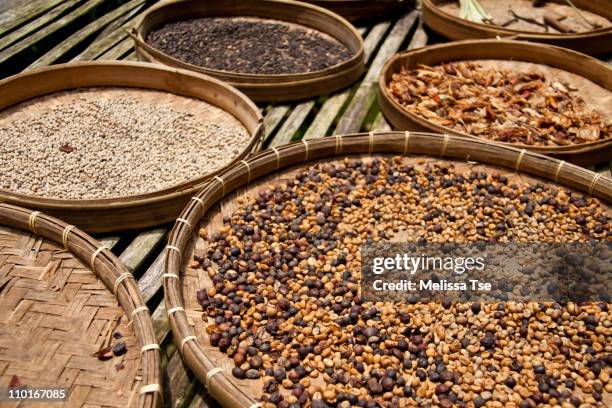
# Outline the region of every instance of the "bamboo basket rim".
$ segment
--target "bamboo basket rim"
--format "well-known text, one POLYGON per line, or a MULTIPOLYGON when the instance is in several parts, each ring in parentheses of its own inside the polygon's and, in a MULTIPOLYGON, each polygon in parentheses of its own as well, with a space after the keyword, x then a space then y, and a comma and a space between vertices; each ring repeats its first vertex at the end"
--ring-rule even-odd
MULTIPOLYGON (((242 80, 271 80, 288 77, 285 81, 274 82, 279 85, 286 83, 309 83, 308 79, 312 78, 314 83, 320 81, 322 77, 331 77, 336 71, 349 68, 363 60, 365 46, 363 38, 352 24, 342 16, 318 5, 294 0, 254 0, 249 2, 266 3, 277 3, 281 6, 287 4, 312 10, 324 14, 349 29, 358 43, 358 50, 349 58, 324 69, 315 71, 286 74, 267 74, 245 73, 210 68, 188 63, 163 52, 148 44, 144 39, 142 26, 149 16, 155 12, 164 8, 175 6, 180 3, 193 3, 197 0, 170 0, 161 2, 145 11, 136 21, 134 25, 127 32, 140 48, 155 59, 155 54, 159 54, 176 65, 186 69, 211 75, 226 77, 230 76, 241 80, 240 87, 251 84, 242 80)), ((252 88, 266 87, 271 84, 253 83, 252 88)), ((350 50, 343 40, 324 33, 332 37, 350 50)), ((309 27, 320 32, 320 29, 309 27)), ((303 26, 305 24, 297 23, 303 26)))
POLYGON ((439 17, 451 21, 456 24, 466 27, 472 27, 482 31, 493 33, 505 34, 516 39, 539 39, 543 40, 558 39, 588 39, 589 37, 601 35, 603 33, 612 33, 612 26, 599 28, 579 33, 545 33, 534 31, 529 31, 512 29, 505 27, 488 25, 467 20, 446 12, 441 9, 433 0, 422 0, 422 8, 435 14, 439 17))
POLYGON ((181 271, 185 265, 184 252, 191 242, 200 222, 212 207, 223 200, 229 193, 254 181, 298 165, 322 159, 341 158, 353 155, 381 155, 385 154, 430 156, 442 160, 475 160, 482 164, 504 168, 551 180, 556 184, 573 188, 599 198, 607 204, 612 203, 612 179, 578 166, 537 153, 480 139, 453 136, 421 132, 371 132, 327 137, 313 140, 304 140, 256 153, 242 164, 222 172, 216 180, 208 183, 188 204, 170 232, 164 258, 165 273, 163 277, 164 297, 172 332, 182 358, 215 399, 222 398, 225 406, 238 407, 252 407, 259 403, 236 385, 232 378, 217 368, 199 343, 192 328, 189 324, 181 289, 181 271))
MULTIPOLYGON (((610 76, 612 76, 612 67, 595 58, 577 51, 553 45, 505 39, 473 39, 442 43, 397 53, 385 62, 380 74, 378 84, 380 93, 384 96, 385 100, 393 106, 398 114, 438 132, 446 132, 461 136, 480 139, 480 137, 465 132, 459 131, 447 126, 440 125, 406 110, 390 93, 387 87, 386 77, 396 72, 390 72, 392 65, 398 61, 433 50, 462 47, 466 45, 483 46, 515 45, 519 44, 529 48, 540 49, 551 48, 570 55, 577 60, 586 59, 592 63, 599 65, 601 69, 609 71, 610 76)), ((566 152, 578 153, 596 148, 612 145, 612 138, 583 143, 572 144, 565 146, 534 146, 521 143, 497 142, 503 144, 528 149, 537 149, 537 151, 550 154, 566 152)), ((556 68, 570 73, 581 76, 561 68, 556 68)), ((526 59, 522 60, 522 62, 535 63, 526 59)), ((495 60, 500 58, 482 58, 495 60)), ((536 61, 535 64, 545 65, 536 61)), ((595 83, 592 79, 583 77, 595 83)), ((462 60, 447 61, 453 62, 462 60)), ((612 89, 608 90, 612 93, 612 89)))
POLYGON ((136 280, 126 267, 112 252, 99 242, 78 228, 48 215, 22 207, 4 203, 0 203, 0 225, 20 230, 53 241, 83 263, 86 267, 102 281, 109 292, 114 293, 115 298, 132 324, 135 335, 142 349, 140 355, 143 382, 139 391, 139 408, 161 407, 163 398, 161 367, 161 350, 156 339, 150 312, 143 299, 136 280), (148 399, 146 395, 153 395, 148 399))
MULTIPOLYGON (((27 206, 35 206, 40 208, 59 209, 71 209, 77 206, 79 210, 88 210, 100 208, 113 209, 131 207, 135 205, 144 205, 162 202, 177 197, 188 195, 201 188, 202 183, 209 179, 215 174, 237 162, 241 156, 249 154, 257 144, 263 142, 264 132, 263 116, 253 101, 236 88, 216 78, 200 73, 178 68, 138 61, 80 61, 41 67, 20 73, 0 80, 0 88, 13 81, 26 79, 65 69, 76 68, 91 69, 109 67, 129 67, 163 71, 167 73, 193 77, 211 83, 224 89, 247 105, 257 118, 258 125, 250 137, 249 143, 243 152, 227 165, 219 169, 161 190, 136 195, 94 199, 62 199, 12 192, 0 188, 0 203, 7 200, 16 201, 27 206)), ((28 99, 21 100, 5 107, 3 110, 10 108, 33 98, 60 92, 84 88, 88 86, 72 86, 59 90, 36 95, 28 99)), ((88 87, 114 87, 118 85, 97 85, 88 87)), ((122 85, 118 87, 139 89, 139 87, 122 85)), ((190 97, 200 100, 214 106, 214 104, 195 97, 190 97)), ((168 90, 161 91, 157 91, 177 94, 168 90)), ((246 125, 242 124, 247 132, 246 125)), ((223 109, 228 114, 233 115, 223 109)))

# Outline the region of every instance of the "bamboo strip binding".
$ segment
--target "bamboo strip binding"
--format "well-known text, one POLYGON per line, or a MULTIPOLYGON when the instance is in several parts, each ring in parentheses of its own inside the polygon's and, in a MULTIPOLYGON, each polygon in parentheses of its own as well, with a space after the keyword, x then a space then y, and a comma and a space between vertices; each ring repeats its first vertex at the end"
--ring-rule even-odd
POLYGON ((515 166, 515 171, 518 172, 520 171, 520 166, 524 156, 525 152, 526 154, 526 149, 522 149, 517 159, 515 166))
POLYGON ((553 180, 556 184, 558 181, 559 175, 563 166, 566 162, 562 160, 563 161, 560 161, 558 166, 555 172, 555 174, 553 180))
POLYGON ((140 306, 132 311, 131 315, 132 319, 136 316, 135 315, 141 312, 146 311, 148 314, 149 312, 149 310, 147 306, 140 306))
POLYGON ((195 201, 202 206, 203 209, 204 207, 204 203, 200 198, 196 197, 192 197, 191 200, 195 201))
MULTIPOLYGON (((90 260, 90 264, 93 272, 95 273, 96 271, 95 262, 98 255, 105 249, 107 249, 103 246, 101 246, 95 250, 91 256, 90 260)), ((116 294, 117 291, 115 286, 115 290, 112 292, 116 294)))
POLYGON ((178 311, 184 311, 186 310, 182 307, 174 307, 172 308, 167 310, 168 315, 172 315, 174 313, 178 311))
POLYGON ((176 222, 178 223, 182 223, 186 225, 190 230, 193 230, 193 228, 191 224, 188 220, 181 218, 177 218, 176 222))
POLYGON ((244 160, 241 160, 241 164, 242 163, 246 166, 247 170, 248 177, 247 178, 247 183, 250 183, 251 179, 251 171, 250 166, 248 162, 244 160))
POLYGON ((64 249, 68 250, 68 239, 70 232, 76 227, 73 225, 68 225, 64 230, 62 234, 62 242, 64 249))
MULTIPOLYGON (((232 191, 248 185, 246 172, 252 172, 260 177, 274 174, 278 169, 304 163, 306 145, 310 161, 333 157, 341 158, 349 155, 380 154, 401 155, 408 151, 408 145, 411 154, 438 157, 441 151, 446 158, 460 160, 475 160, 483 163, 506 168, 511 171, 518 167, 520 172, 550 180, 556 179, 566 186, 591 194, 607 203, 612 203, 612 180, 598 175, 589 170, 542 155, 478 139, 416 132, 385 132, 372 135, 362 134, 328 137, 309 141, 307 145, 298 142, 258 153, 247 160, 248 164, 233 167, 221 175, 232 191)), ((164 296, 173 333, 185 362, 215 399, 225 406, 249 408, 258 404, 251 395, 246 393, 233 382, 231 375, 215 375, 219 372, 217 363, 208 357, 206 352, 198 342, 187 319, 181 289, 182 279, 180 275, 184 261, 183 257, 171 256, 168 251, 164 263, 165 271, 164 296), (190 353, 185 354, 184 346, 192 340, 190 353)), ((193 236, 188 230, 175 227, 170 233, 168 243, 180 253, 188 249, 193 236)), ((210 208, 219 201, 217 183, 210 183, 196 196, 204 209, 210 208)), ((198 226, 203 215, 192 206, 185 209, 181 217, 198 226)))
POLYGON ((403 155, 407 155, 409 150, 409 143, 411 134, 410 131, 405 131, 405 138, 403 155))

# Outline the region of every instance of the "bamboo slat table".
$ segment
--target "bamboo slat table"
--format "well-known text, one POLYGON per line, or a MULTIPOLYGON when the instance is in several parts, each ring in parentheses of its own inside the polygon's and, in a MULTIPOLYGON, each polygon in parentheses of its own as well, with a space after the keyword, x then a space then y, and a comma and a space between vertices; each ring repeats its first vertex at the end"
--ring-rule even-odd
MULTIPOLYGON (((17 6, 0 14, 0 78, 31 68, 69 61, 96 60, 136 60, 132 42, 125 31, 142 12, 157 1, 146 0, 36 0, 28 2, 12 2, 17 6)), ((404 15, 358 27, 365 40, 367 70, 362 79, 350 88, 330 95, 300 102, 260 106, 265 117, 266 139, 264 147, 278 146, 294 140, 319 138, 339 133, 389 130, 390 126, 381 114, 376 101, 376 88, 379 73, 385 61, 397 51, 425 46, 430 40, 420 21, 419 11, 413 10, 404 15)), ((161 286, 163 247, 170 225, 165 225, 145 231, 129 231, 117 236, 97 237, 124 262, 137 278, 144 298, 152 313, 157 337, 162 345, 165 377, 165 404, 169 407, 206 407, 217 406, 185 366, 176 350, 167 322, 161 286)), ((611 174, 612 161, 592 168, 608 176, 611 174)))

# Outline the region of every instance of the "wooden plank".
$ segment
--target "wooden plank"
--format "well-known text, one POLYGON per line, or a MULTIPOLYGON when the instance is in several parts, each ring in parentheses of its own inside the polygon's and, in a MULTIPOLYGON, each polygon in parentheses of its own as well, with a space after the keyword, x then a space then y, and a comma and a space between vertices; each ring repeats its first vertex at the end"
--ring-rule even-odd
MULTIPOLYGON (((418 26, 412 37, 408 47, 409 50, 419 48, 427 45, 428 37, 424 29, 421 21, 420 20, 418 26)), ((383 114, 379 110, 372 126, 371 131, 380 132, 391 131, 392 128, 385 118, 383 114)))
POLYGON ((31 22, 13 31, 2 38, 2 45, 0 45, 0 51, 8 47, 18 41, 33 33, 40 28, 45 26, 71 8, 84 0, 68 0, 31 22))
POLYGON ((161 288, 162 286, 163 262, 165 254, 165 250, 162 250, 147 270, 138 280, 138 285, 145 302, 149 302, 161 288))
MULTIPOLYGON (((324 102, 305 134, 303 139, 312 139, 325 136, 328 130, 353 92, 353 88, 349 88, 333 95, 324 102)), ((370 61, 374 51, 384 36, 390 25, 390 22, 382 22, 375 25, 370 31, 364 41, 364 45, 366 64, 370 61)))
POLYGON ((122 16, 110 24, 101 32, 96 36, 96 40, 104 38, 114 32, 118 30, 123 31, 127 28, 131 27, 139 16, 148 7, 145 3, 142 7, 135 8, 135 9, 122 16))
POLYGON ((39 58, 26 69, 49 65, 61 58, 62 56, 93 34, 99 31, 113 21, 137 7, 141 6, 145 0, 132 0, 99 18, 76 32, 39 58))
POLYGON ((134 50, 134 44, 132 38, 126 38, 96 59, 103 60, 116 60, 120 59, 128 54, 134 50))
POLYGON ((305 120, 308 115, 315 105, 315 99, 300 103, 296 106, 276 134, 269 143, 269 147, 274 147, 285 144, 290 142, 305 120))
POLYGON ((99 34, 94 42, 90 45, 80 54, 73 59, 74 61, 91 60, 95 59, 118 44, 126 38, 128 38, 126 30, 133 24, 143 10, 143 7, 138 7, 110 24, 99 34))
POLYGON ((111 237, 106 237, 98 239, 100 243, 104 246, 109 249, 112 249, 116 243, 120 240, 120 236, 109 236, 111 237))
POLYGON ((20 2, 20 0, 0 0, 0 13, 3 13, 10 10, 17 8, 17 7, 20 2))
POLYGON ((281 122, 287 113, 291 109, 290 105, 280 105, 271 107, 265 115, 264 118, 265 138, 267 139, 276 129, 276 128, 281 122))
POLYGON ((339 93, 337 93, 328 98, 323 104, 304 135, 304 139, 313 139, 326 136, 327 132, 345 104, 354 91, 354 88, 349 88, 339 93))
POLYGON ((199 383, 183 362, 181 358, 180 353, 175 351, 170 359, 165 371, 164 385, 164 400, 166 407, 174 407, 176 408, 188 406, 195 393, 199 383))
POLYGON ((221 405, 209 396, 203 386, 200 385, 199 389, 197 390, 195 395, 188 408, 221 408, 221 405))
POLYGON ((376 24, 370 31, 364 40, 364 56, 366 65, 369 64, 375 50, 391 25, 391 22, 387 21, 383 21, 376 24))
POLYGON ((379 132, 385 132, 393 130, 380 111, 377 114, 370 131, 379 132))
POLYGON ((422 19, 418 19, 420 20, 418 25, 408 47, 409 51, 410 50, 426 46, 428 41, 428 36, 424 29, 422 19))
POLYGON ((46 12, 62 2, 64 0, 36 0, 38 1, 25 2, 20 7, 12 9, 0 14, 0 36, 30 20, 35 18, 46 12))
POLYGON ((93 60, 99 57, 106 52, 110 50, 128 37, 128 35, 120 30, 116 30, 116 31, 102 39, 98 42, 94 42, 91 46, 86 49, 80 54, 73 58, 72 61, 84 61, 93 60))
POLYGON ((122 59, 122 60, 133 61, 138 61, 138 59, 136 55, 135 51, 133 51, 128 54, 128 55, 123 58, 122 59))
POLYGON ((170 330, 164 301, 162 300, 152 314, 151 317, 156 340, 161 344, 169 333, 170 330))
POLYGON ((345 112, 342 116, 335 131, 336 134, 343 134, 359 132, 361 128, 363 121, 376 99, 376 87, 379 74, 385 62, 395 53, 396 53, 418 17, 418 11, 414 10, 399 19, 382 45, 359 88, 356 92, 345 112))
POLYGON ((137 270, 150 253, 156 250, 164 239, 167 231, 164 227, 140 233, 128 246, 119 257, 119 258, 127 267, 131 272, 137 270))
POLYGON ((15 55, 33 46, 43 39, 53 34, 68 24, 92 11, 98 6, 108 0, 88 0, 85 4, 56 20, 34 34, 14 44, 0 53, 0 65, 15 55))
POLYGON ((199 385, 195 395, 190 404, 189 403, 189 408, 221 408, 220 404, 210 397, 210 396, 202 385, 199 385))

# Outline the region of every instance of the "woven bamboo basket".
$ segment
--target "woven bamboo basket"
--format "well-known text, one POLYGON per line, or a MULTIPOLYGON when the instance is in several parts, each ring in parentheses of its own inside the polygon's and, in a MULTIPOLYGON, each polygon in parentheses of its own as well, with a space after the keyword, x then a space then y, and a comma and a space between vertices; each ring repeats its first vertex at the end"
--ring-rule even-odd
MULTIPOLYGON (((2 282, 0 297, 1 332, 0 339, 3 349, 0 358, 3 373, 1 377, 2 387, 17 386, 68 389, 66 406, 77 407, 127 406, 158 407, 162 405, 160 348, 156 341, 151 318, 134 278, 114 255, 95 240, 73 226, 43 214, 8 204, 0 204, 0 267, 2 282), (94 354, 102 348, 119 341, 127 343, 127 354, 101 362, 94 354), (119 332, 124 337, 113 340, 113 332, 119 332)), ((45 404, 24 404, 19 406, 41 406, 45 404)))
POLYGON ((164 2, 147 10, 130 33, 135 43, 136 51, 139 59, 207 74, 222 80, 236 87, 255 101, 280 101, 304 99, 326 94, 349 86, 360 77, 364 69, 364 49, 362 37, 349 22, 337 14, 318 6, 291 0, 259 0, 244 2, 229 0, 220 0, 213 2, 205 2, 194 0, 181 0, 177 1, 164 2), (145 40, 149 32, 168 23, 184 19, 222 17, 256 17, 273 19, 305 26, 331 36, 346 46, 354 56, 327 69, 307 73, 271 75, 257 74, 247 74, 211 69, 183 62, 162 52, 147 44, 145 40))
POLYGON ((221 226, 223 216, 231 214, 237 207, 239 198, 290 179, 294 173, 320 161, 341 161, 346 157, 369 157, 385 155, 410 155, 415 164, 427 160, 434 162, 449 162, 465 166, 474 166, 479 161, 485 169, 512 174, 516 178, 543 179, 569 187, 597 197, 607 204, 612 203, 612 180, 580 167, 545 156, 503 145, 472 138, 452 137, 428 133, 386 132, 322 138, 312 141, 302 141, 258 153, 247 160, 220 174, 192 199, 170 233, 165 262, 164 293, 172 331, 183 359, 216 400, 226 407, 253 407, 257 402, 253 398, 261 394, 261 385, 254 380, 238 380, 231 375, 233 361, 210 345, 201 316, 201 308, 196 299, 196 293, 208 276, 204 270, 190 268, 188 264, 196 251, 202 256, 202 247, 198 248, 198 230, 204 227, 210 235, 221 226))
MULTIPOLYGON (((608 92, 608 98, 604 100, 586 92, 587 104, 601 103, 604 109, 612 93, 612 70, 607 64, 586 55, 573 51, 553 46, 516 41, 500 40, 468 40, 431 46, 397 54, 386 63, 379 78, 379 102, 382 112, 396 130, 431 131, 462 136, 470 135, 438 124, 407 111, 395 100, 387 89, 387 84, 392 80, 392 75, 404 67, 409 69, 414 68, 419 64, 434 65, 449 62, 465 60, 494 60, 526 62, 559 69, 581 77, 581 82, 574 84, 577 88, 584 88, 584 78, 608 92)), ((592 142, 558 147, 541 146, 513 145, 583 165, 595 164, 609 160, 612 154, 612 138, 592 142)))
POLYGON ((307 2, 326 8, 342 16, 350 21, 357 21, 377 19, 386 17, 394 13, 400 13, 409 8, 414 6, 414 1, 404 0, 379 0, 375 1, 361 0, 307 0, 307 2))
MULTIPOLYGON (((257 107, 240 92, 216 79, 176 69, 135 62, 82 62, 73 64, 58 65, 26 72, 0 81, 0 111, 35 97, 78 88, 113 86, 118 87, 152 89, 202 100, 218 107, 231 114, 244 126, 251 136, 248 146, 229 165, 235 163, 257 148, 263 137, 263 119, 257 107)), ((0 189, 0 201, 39 210, 76 225, 84 230, 94 232, 105 232, 152 226, 173 220, 185 205, 189 197, 201 188, 202 183, 213 176, 215 171, 161 191, 126 197, 92 200, 75 200, 53 199, 14 193, 0 189)))
MULTIPOLYGON (((595 29, 582 33, 566 33, 562 34, 530 32, 523 31, 469 21, 450 14, 437 7, 448 0, 422 0, 422 14, 424 23, 434 31, 451 40, 460 40, 485 38, 508 37, 513 39, 539 42, 576 50, 591 55, 605 54, 612 51, 612 27, 595 29)), ((572 0, 578 8, 592 12, 612 20, 612 6, 606 1, 572 0)))

